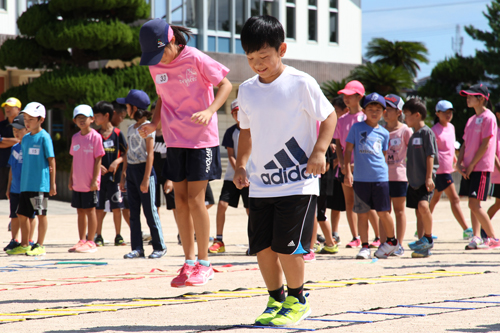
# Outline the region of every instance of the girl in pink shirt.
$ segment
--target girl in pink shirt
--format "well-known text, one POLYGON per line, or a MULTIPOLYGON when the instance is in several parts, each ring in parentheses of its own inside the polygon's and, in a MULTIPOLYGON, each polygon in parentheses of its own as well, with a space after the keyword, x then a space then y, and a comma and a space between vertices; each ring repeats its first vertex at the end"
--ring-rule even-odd
MULTIPOLYGON (((499 160, 500 152, 500 128, 498 128, 497 133, 496 151, 495 158, 495 165, 493 173, 491 175, 491 182, 493 185, 493 189, 492 196, 495 197, 495 203, 488 209, 487 213, 490 219, 494 218, 493 217, 500 208, 500 158, 499 160)), ((495 113, 497 120, 500 120, 500 103, 495 104, 495 113)))
MULTIPOLYGON (((346 215, 353 238, 345 247, 350 248, 361 247, 361 241, 359 237, 357 214, 353 212, 354 200, 354 191, 352 187, 344 184, 345 167, 345 163, 354 163, 354 158, 352 157, 350 162, 344 161, 344 152, 346 145, 346 139, 352 125, 356 123, 365 121, 366 117, 362 110, 360 103, 365 93, 364 86, 358 81, 354 80, 347 83, 344 89, 338 91, 338 94, 342 94, 345 105, 349 108, 349 112, 338 119, 336 128, 333 137, 336 141, 336 150, 340 169, 338 173, 339 180, 342 184, 342 188, 344 193, 346 209, 346 215)), ((371 210, 369 214, 369 219, 376 236, 374 242, 370 243, 370 247, 378 248, 380 245, 378 222, 378 217, 375 211, 371 210)))
POLYGON ((140 41, 142 53, 140 64, 148 66, 159 97, 152 122, 140 128, 141 136, 145 137, 154 131, 161 119, 163 136, 167 147, 167 157, 163 173, 166 179, 172 180, 175 193, 177 216, 176 220, 185 256, 185 263, 179 271, 179 275, 172 280, 171 287, 203 285, 213 278, 214 272, 208 258, 210 223, 208 212, 205 206, 205 191, 209 180, 220 179, 221 173, 217 119, 217 110, 221 108, 233 88, 227 77, 228 69, 197 49, 188 46, 184 35, 190 36, 190 30, 182 27, 172 26, 160 19, 149 20, 142 26, 140 32, 140 41), (195 232, 198 246, 197 262, 194 242, 195 232), (214 86, 218 87, 217 96, 213 94, 214 86))
MULTIPOLYGON (((406 221, 405 208, 407 187, 406 164, 406 155, 408 144, 413 132, 407 125, 402 123, 403 116, 402 109, 404 102, 402 98, 394 94, 390 94, 385 97, 387 108, 383 115, 386 124, 385 128, 389 131, 390 135, 389 148, 387 152, 386 159, 389 170, 389 191, 396 219, 396 234, 400 248, 393 253, 397 256, 403 256, 404 250, 402 244, 406 230, 406 221)), ((381 228, 381 238, 385 240, 385 233, 381 228)))
POLYGON ((486 212, 481 206, 481 202, 486 200, 489 187, 490 177, 490 173, 494 171, 495 156, 497 137, 497 128, 496 119, 492 112, 485 106, 489 103, 489 95, 488 88, 482 84, 477 84, 472 86, 467 90, 462 90, 460 94, 467 97, 467 106, 475 109, 475 114, 468 121, 466 125, 463 138, 464 142, 461 148, 457 164, 457 169, 462 174, 462 179, 460 189, 460 195, 469 197, 469 207, 471 210, 471 218, 474 235, 471 241, 465 249, 492 248, 500 247, 500 242, 496 237, 494 229, 492 225, 491 220, 486 212), (486 240, 480 239, 480 225, 487 234, 486 240))
POLYGON ((439 167, 436 174, 435 183, 435 192, 430 202, 430 211, 433 212, 436 205, 439 201, 441 196, 444 191, 449 200, 453 214, 463 230, 463 237, 465 240, 472 238, 472 228, 469 228, 466 221, 463 213, 460 207, 460 199, 456 191, 451 174, 455 171, 454 163, 456 163, 455 148, 455 143, 456 139, 454 126, 451 123, 454 111, 452 103, 445 100, 440 100, 436 106, 436 116, 438 120, 432 128, 436 138, 438 150, 439 163, 439 167))

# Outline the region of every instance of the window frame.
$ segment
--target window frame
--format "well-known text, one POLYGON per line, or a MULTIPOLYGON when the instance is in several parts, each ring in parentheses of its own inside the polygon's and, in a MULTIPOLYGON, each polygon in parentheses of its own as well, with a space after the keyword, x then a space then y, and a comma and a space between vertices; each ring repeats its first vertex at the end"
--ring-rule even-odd
POLYGON ((315 7, 314 5, 310 5, 309 2, 311 0, 308 0, 307 6, 308 12, 308 42, 318 43, 318 0, 312 0, 316 3, 315 7), (310 18, 311 10, 315 12, 314 33, 314 39, 310 39, 310 33, 311 25, 310 18))
POLYGON ((286 40, 292 41, 296 41, 296 21, 297 23, 296 15, 297 11, 296 10, 296 1, 292 0, 293 2, 286 0, 285 7, 286 7, 285 11, 286 25, 285 23, 286 29, 286 40), (290 35, 288 29, 288 23, 289 25, 288 18, 288 11, 289 9, 293 11, 293 36, 289 37, 290 35))
POLYGON ((329 14, 328 18, 329 22, 329 28, 328 41, 330 45, 339 45, 339 33, 338 28, 339 30, 339 24, 338 20, 339 20, 338 0, 337 1, 337 7, 330 7, 330 3, 329 6, 329 14), (335 32, 335 40, 333 43, 331 40, 331 31, 332 33, 331 24, 331 20, 330 18, 332 14, 336 14, 336 18, 335 23, 336 23, 335 32))

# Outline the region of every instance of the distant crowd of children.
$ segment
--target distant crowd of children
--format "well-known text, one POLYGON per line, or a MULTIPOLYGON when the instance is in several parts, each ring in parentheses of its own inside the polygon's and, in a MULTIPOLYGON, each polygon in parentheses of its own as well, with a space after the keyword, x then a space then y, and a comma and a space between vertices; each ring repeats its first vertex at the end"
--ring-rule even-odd
MULTIPOLYGON (((226 131, 221 144, 227 149, 229 162, 217 208, 216 237, 209 245, 210 224, 207 205, 211 205, 209 181, 221 178, 217 111, 226 101, 233 87, 226 76, 230 70, 195 48, 187 46, 191 31, 183 27, 172 26, 160 19, 149 20, 140 29, 141 65, 148 65, 159 98, 152 106, 145 91, 134 89, 114 102, 100 101, 93 106, 79 104, 73 111, 73 123, 81 130, 72 137, 69 152, 73 159, 68 186, 73 191, 71 205, 77 210, 78 242, 67 251, 81 253, 94 252, 103 245, 102 228, 107 209, 112 213, 116 233, 114 241, 115 246, 125 245, 121 225, 122 215, 129 226, 131 251, 124 255, 125 259, 145 258, 141 219, 141 206, 149 228, 153 250, 148 258, 162 258, 167 252, 158 210, 163 192, 169 209, 173 209, 185 258, 177 276, 171 282, 172 287, 204 285, 215 276, 208 254, 225 253, 223 232, 227 207, 238 207, 240 195, 248 216, 249 255, 255 255, 269 293, 266 309, 254 322, 258 325, 284 326, 300 322, 312 312, 304 291, 305 262, 314 260, 315 253, 334 254, 338 252, 340 212, 345 211, 352 237, 345 247, 360 249, 356 259, 370 259, 372 247, 377 258, 405 255, 403 243, 406 230, 405 207, 415 209, 418 240, 408 244, 414 258, 430 257, 434 245, 432 213, 443 192, 448 196, 453 213, 463 230, 463 237, 471 240, 465 249, 490 249, 500 247, 491 219, 500 207, 500 185, 493 192, 497 202, 487 212, 480 204, 487 199, 490 183, 500 184, 500 149, 497 121, 488 104, 490 97, 486 86, 478 84, 460 92, 476 113, 467 123, 460 152, 456 158, 455 130, 451 122, 455 110, 449 101, 440 101, 436 106, 436 123, 431 129, 424 122, 427 116, 425 104, 417 99, 404 100, 396 95, 365 94, 365 89, 359 81, 350 81, 333 101, 328 101, 315 80, 307 74, 282 63, 287 47, 283 28, 276 18, 270 16, 250 17, 241 30, 241 42, 251 69, 257 74, 240 85, 238 99, 231 103, 231 113, 236 123, 226 131), (472 228, 466 222, 458 196, 468 196, 472 228), (136 122, 128 127, 126 138, 117 127, 126 115, 136 122), (459 195, 456 191, 451 174, 456 170, 462 175, 459 195), (324 245, 316 244, 318 224, 324 233, 324 245), (369 235, 370 223, 376 238, 370 244, 369 235), (331 208, 330 223, 325 212, 331 208)), ((10 98, 2 105, 16 141, 10 141, 9 175, 6 196, 10 199, 12 240, 5 249, 9 255, 45 255, 44 243, 47 227, 48 197, 56 194, 56 164, 51 137, 42 127, 46 114, 43 104, 32 102, 22 108, 18 99, 10 98), (38 239, 32 242, 36 216, 38 220, 38 239)))

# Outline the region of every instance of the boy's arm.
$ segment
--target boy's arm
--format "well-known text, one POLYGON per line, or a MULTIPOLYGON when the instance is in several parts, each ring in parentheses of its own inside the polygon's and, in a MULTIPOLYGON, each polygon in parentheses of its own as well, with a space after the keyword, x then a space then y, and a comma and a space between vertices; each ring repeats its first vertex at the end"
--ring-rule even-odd
POLYGON ((50 189, 49 196, 53 196, 57 194, 56 187, 56 162, 54 157, 48 157, 49 166, 50 174, 50 189))
POLYGON ((236 160, 235 169, 235 174, 233 180, 234 183, 238 189, 249 186, 249 182, 246 175, 246 166, 250 156, 252 148, 252 143, 250 129, 241 129, 239 138, 238 147, 238 155, 236 160))
POLYGON ((344 152, 342 149, 342 145, 341 144, 340 139, 335 139, 336 141, 336 149, 338 161, 338 165, 339 163, 341 170, 340 170, 344 175, 345 173, 345 167, 344 163, 345 159, 344 152))
POLYGON ((489 145, 490 137, 488 137, 483 139, 481 144, 474 157, 470 164, 467 167, 465 174, 469 177, 475 166, 480 160, 483 157, 487 150, 489 145))
POLYGON ((10 190, 12 179, 12 168, 9 168, 9 173, 7 187, 6 191, 6 195, 7 199, 11 200, 10 199, 10 190))
POLYGON ((149 181, 153 165, 154 157, 154 138, 150 137, 146 137, 146 147, 147 155, 145 171, 144 175, 143 180, 140 186, 140 189, 142 193, 147 193, 149 189, 149 181))
POLYGON ((217 86, 218 90, 213 102, 207 109, 199 112, 194 113, 191 118, 191 121, 197 124, 207 125, 215 112, 222 107, 222 106, 226 101, 229 95, 232 90, 232 85, 229 80, 225 77, 217 86))
POLYGON ((498 157, 498 156, 495 155, 495 169, 496 167, 497 171, 500 171, 500 161, 498 157))
POLYGON ((109 172, 113 172, 113 174, 115 174, 117 170, 119 165, 123 162, 123 156, 120 156, 112 162, 107 170, 109 172))
POLYGON ((70 171, 69 176, 68 186, 69 190, 73 190, 73 183, 72 179, 73 171, 73 162, 72 162, 70 171))
MULTIPOLYGON (((345 167, 345 175, 344 184, 347 186, 352 187, 353 181, 353 177, 351 169, 351 164, 346 162, 345 167)), ((351 159, 352 151, 355 145, 349 142, 346 142, 345 157, 346 160, 350 161, 351 159)))
POLYGON ((21 142, 15 138, 6 137, 2 137, 2 139, 0 143, 0 148, 9 148, 15 145, 15 144, 21 142))
POLYGON ((103 156, 99 156, 95 158, 93 172, 93 177, 91 183, 90 190, 93 191, 97 191, 98 189, 97 180, 98 182, 99 172, 101 167, 102 157, 103 156))
POLYGON ((426 177, 425 184, 428 192, 432 192, 434 189, 435 185, 432 179, 434 162, 434 156, 430 155, 426 157, 426 177))
POLYGON ((229 162, 231 166, 233 169, 234 171, 236 168, 236 160, 234 152, 234 148, 228 147, 226 147, 228 155, 229 162))
POLYGON ((121 178, 119 187, 122 192, 125 192, 126 170, 127 172, 127 157, 126 152, 123 156, 123 165, 121 178))
POLYGON ((310 174, 316 175, 325 173, 326 169, 326 163, 325 156, 326 152, 329 147, 331 140, 332 139, 337 122, 336 112, 332 112, 325 120, 321 122, 321 123, 317 140, 312 152, 308 160, 306 171, 309 175, 310 174))

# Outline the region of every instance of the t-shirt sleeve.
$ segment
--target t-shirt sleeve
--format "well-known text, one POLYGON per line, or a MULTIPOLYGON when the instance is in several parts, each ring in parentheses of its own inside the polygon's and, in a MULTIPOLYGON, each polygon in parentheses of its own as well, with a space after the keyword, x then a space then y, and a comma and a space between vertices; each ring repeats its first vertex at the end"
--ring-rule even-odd
POLYGON ((348 142, 353 144, 355 143, 356 129, 356 125, 357 124, 353 125, 349 131, 348 136, 347 134, 346 142, 348 142))
POLYGON ((120 131, 118 135, 119 145, 119 149, 122 154, 125 154, 127 149, 128 149, 128 145, 125 136, 124 137, 123 132, 120 131))
POLYGON ((44 137, 43 142, 43 147, 45 155, 48 158, 55 157, 52 141, 49 135, 48 134, 44 137))
POLYGON ((437 145, 435 137, 432 131, 428 130, 424 131, 422 131, 422 135, 424 147, 425 156, 437 156, 437 145))
POLYGON ((15 159, 13 155, 14 149, 14 147, 12 147, 10 156, 9 157, 7 164, 11 167, 13 167, 15 162, 15 159))
MULTIPOLYGON (((496 133, 496 120, 495 120, 491 117, 483 117, 482 128, 481 135, 481 139, 489 138, 495 135, 496 133)), ((487 112, 489 111, 484 111, 487 112)))
POLYGON ((388 149, 389 142, 389 138, 390 138, 388 133, 384 133, 384 138, 382 146, 382 150, 385 151, 389 150, 388 149))
POLYGON ((413 133, 411 129, 409 128, 408 128, 404 131, 403 135, 403 139, 405 143, 406 146, 408 146, 410 141, 410 139, 413 133))
POLYGON ((96 134, 94 137, 94 158, 100 157, 105 155, 104 147, 103 146, 102 137, 100 134, 96 133, 96 134))
POLYGON ((302 99, 303 107, 308 114, 314 119, 320 121, 324 121, 334 110, 333 106, 324 95, 319 85, 313 78, 307 77, 305 81, 305 89, 303 89, 303 97, 302 99))
POLYGON ((71 143, 69 150, 69 154, 72 156, 74 156, 73 145, 74 147, 73 138, 72 136, 71 143))
POLYGON ((198 60, 199 58, 198 67, 204 79, 209 82, 214 86, 217 86, 226 76, 229 72, 228 68, 216 61, 209 56, 199 51, 198 60))
POLYGON ((241 130, 242 129, 249 129, 250 127, 250 122, 246 109, 246 105, 244 95, 244 89, 240 88, 239 93, 238 99, 239 103, 238 119, 240 123, 239 125, 241 130))
POLYGON ((334 132, 333 139, 340 139, 341 137, 341 125, 338 123, 341 123, 341 121, 339 118, 337 121, 337 124, 334 132))
POLYGON ((223 145, 226 149, 229 148, 234 148, 234 142, 232 138, 233 133, 234 131, 234 127, 229 127, 231 128, 227 129, 224 135, 222 142, 222 147, 223 145))

